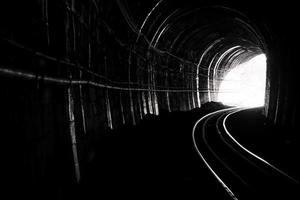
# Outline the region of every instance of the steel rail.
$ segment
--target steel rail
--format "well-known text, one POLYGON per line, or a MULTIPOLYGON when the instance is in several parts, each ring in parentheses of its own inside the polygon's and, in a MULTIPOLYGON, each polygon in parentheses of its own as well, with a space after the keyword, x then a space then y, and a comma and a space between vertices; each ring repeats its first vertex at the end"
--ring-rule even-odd
POLYGON ((297 184, 300 184, 298 180, 295 179, 289 175, 285 172, 281 170, 261 157, 255 154, 246 148, 242 145, 231 135, 226 126, 226 122, 229 117, 239 112, 249 109, 250 108, 242 108, 240 109, 239 109, 230 113, 224 118, 223 123, 223 127, 225 131, 225 132, 234 143, 242 149, 242 150, 258 160, 275 170, 279 173, 286 177, 297 184))
POLYGON ((197 145, 196 139, 195 136, 196 129, 199 124, 208 117, 222 112, 229 111, 234 109, 236 108, 226 108, 228 109, 224 109, 216 111, 215 111, 204 116, 198 120, 195 124, 193 128, 192 133, 193 144, 195 149, 197 153, 200 157, 206 166, 212 174, 217 180, 221 185, 230 197, 234 200, 238 200, 238 198, 236 196, 227 185, 219 176, 212 168, 208 163, 204 156, 203 155, 200 151, 197 145))

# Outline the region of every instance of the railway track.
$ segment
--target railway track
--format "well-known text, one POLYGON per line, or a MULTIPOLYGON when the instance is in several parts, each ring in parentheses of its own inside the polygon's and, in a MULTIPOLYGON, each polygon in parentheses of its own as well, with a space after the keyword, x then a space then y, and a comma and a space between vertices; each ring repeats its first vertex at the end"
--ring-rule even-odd
MULTIPOLYGON (((205 165, 212 175, 221 185, 232 199, 285 199, 300 199, 300 191, 299 182, 287 174, 258 155, 249 150, 235 139, 232 133, 229 132, 227 127, 231 125, 227 123, 227 119, 234 115, 238 115, 240 111, 246 110, 242 108, 228 108, 209 113, 197 121, 194 126, 192 136, 195 149, 205 165)), ((234 133, 237 134, 244 134, 242 133, 234 133)), ((269 146, 266 143, 266 148, 269 146)))

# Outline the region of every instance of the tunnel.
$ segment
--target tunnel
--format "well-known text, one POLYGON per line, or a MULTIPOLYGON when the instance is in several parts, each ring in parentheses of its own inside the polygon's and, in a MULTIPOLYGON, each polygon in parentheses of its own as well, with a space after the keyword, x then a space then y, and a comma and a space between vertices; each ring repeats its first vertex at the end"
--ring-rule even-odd
MULTIPOLYGON (((170 185, 186 195, 204 195, 203 191, 212 192, 216 186, 207 173, 202 176, 197 167, 204 168, 195 154, 191 139, 192 129, 197 120, 209 113, 221 109, 253 108, 251 112, 244 111, 228 120, 232 125, 232 131, 247 132, 239 138, 246 144, 257 146, 258 151, 291 172, 297 178, 297 151, 299 147, 299 136, 296 129, 299 121, 298 73, 298 6, 290 1, 269 3, 260 1, 188 0, 183 1, 161 0, 51 0, 19 1, 11 0, 0 2, 0 49, 1 127, 5 172, 4 182, 11 197, 20 196, 36 199, 93 199, 107 193, 113 196, 122 191, 124 196, 143 191, 142 199, 152 194, 150 180, 167 194, 177 194, 170 189, 161 189, 166 185, 170 185), (262 59, 251 65, 250 62, 258 58, 262 59), (242 80, 241 74, 252 78, 242 80), (238 74, 238 79, 232 78, 234 72, 238 74), (257 129, 259 134, 250 133, 257 129), (235 87, 241 88, 238 92, 235 87)), ((217 198, 229 198, 221 188, 217 198)))

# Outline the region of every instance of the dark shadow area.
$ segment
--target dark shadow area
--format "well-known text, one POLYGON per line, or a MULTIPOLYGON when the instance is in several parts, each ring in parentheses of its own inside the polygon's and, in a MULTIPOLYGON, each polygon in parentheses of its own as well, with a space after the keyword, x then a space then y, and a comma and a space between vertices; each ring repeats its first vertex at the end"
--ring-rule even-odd
MULTIPOLYGON (((193 199, 198 196, 213 199, 230 199, 228 195, 205 166, 194 148, 191 137, 192 129, 196 121, 207 113, 226 107, 221 104, 213 102, 204 105, 200 109, 196 109, 186 112, 176 112, 170 113, 164 112, 159 116, 147 115, 138 126, 127 126, 117 131, 113 131, 102 137, 98 140, 93 141, 89 153, 85 177, 80 186, 81 196, 89 199, 107 197, 105 196, 143 199, 148 197, 159 198, 163 197, 168 198, 193 199)), ((268 161, 294 177, 299 179, 299 164, 296 164, 292 155, 299 151, 299 138, 295 138, 289 137, 288 130, 282 127, 280 128, 274 126, 266 120, 262 113, 262 109, 253 109, 234 116, 228 121, 230 130, 235 138, 250 150, 266 159, 268 161), (281 130, 288 134, 281 134, 281 130), (285 139, 281 136, 285 135, 285 139)), ((267 185, 261 188, 271 189, 267 185)), ((256 196, 258 200, 263 196, 256 196)), ((275 195, 269 193, 270 197, 275 195)))
POLYGON ((137 127, 128 126, 102 137, 97 141, 93 141, 91 147, 89 154, 85 178, 82 182, 83 192, 83 196, 92 198, 109 196, 114 197, 119 196, 132 198, 133 197, 143 199, 149 197, 158 198, 162 197, 171 198, 179 197, 189 199, 200 195, 209 196, 213 199, 226 199, 227 195, 203 164, 195 150, 192 141, 192 129, 195 122, 206 113, 225 107, 221 104, 213 102, 202 105, 201 109, 196 109, 186 112, 174 112, 170 113, 164 112, 159 116, 147 115, 137 127))

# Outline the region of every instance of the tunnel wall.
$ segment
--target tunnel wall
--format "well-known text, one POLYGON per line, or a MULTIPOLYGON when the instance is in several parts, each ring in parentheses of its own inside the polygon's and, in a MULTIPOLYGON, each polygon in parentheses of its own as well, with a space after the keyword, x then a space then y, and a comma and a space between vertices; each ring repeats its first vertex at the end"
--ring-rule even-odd
POLYGON ((270 122, 280 127, 284 127, 281 135, 288 135, 294 137, 298 137, 296 132, 291 130, 296 128, 299 121, 299 115, 298 74, 298 53, 299 42, 297 39, 299 34, 299 30, 294 28, 297 23, 298 6, 293 2, 288 1, 284 3, 279 2, 263 5, 255 15, 250 9, 247 14, 254 19, 262 34, 265 39, 267 62, 267 79, 265 105, 265 114, 270 122))
MULTIPOLYGON (((28 182, 20 182, 20 184, 39 185, 41 192, 56 188, 61 191, 64 184, 79 182, 82 177, 91 144, 105 134, 110 134, 111 130, 120 128, 125 125, 135 125, 147 114, 158 114, 163 111, 189 110, 195 107, 192 98, 195 98, 194 88, 191 75, 180 72, 166 73, 154 57, 163 56, 152 52, 152 57, 147 57, 144 45, 137 45, 139 49, 132 45, 137 37, 128 24, 121 7, 114 1, 40 0, 28 1, 6 1, 0 3, 0 35, 1 53, 0 58, 1 94, 1 120, 4 125, 3 130, 7 142, 14 145, 14 155, 5 162, 14 161, 17 173, 10 178, 11 182, 16 181, 25 174, 24 180, 32 180, 28 182), (46 185, 52 186, 47 189, 46 185)), ((64 195, 59 193, 52 193, 52 195, 64 195)))

